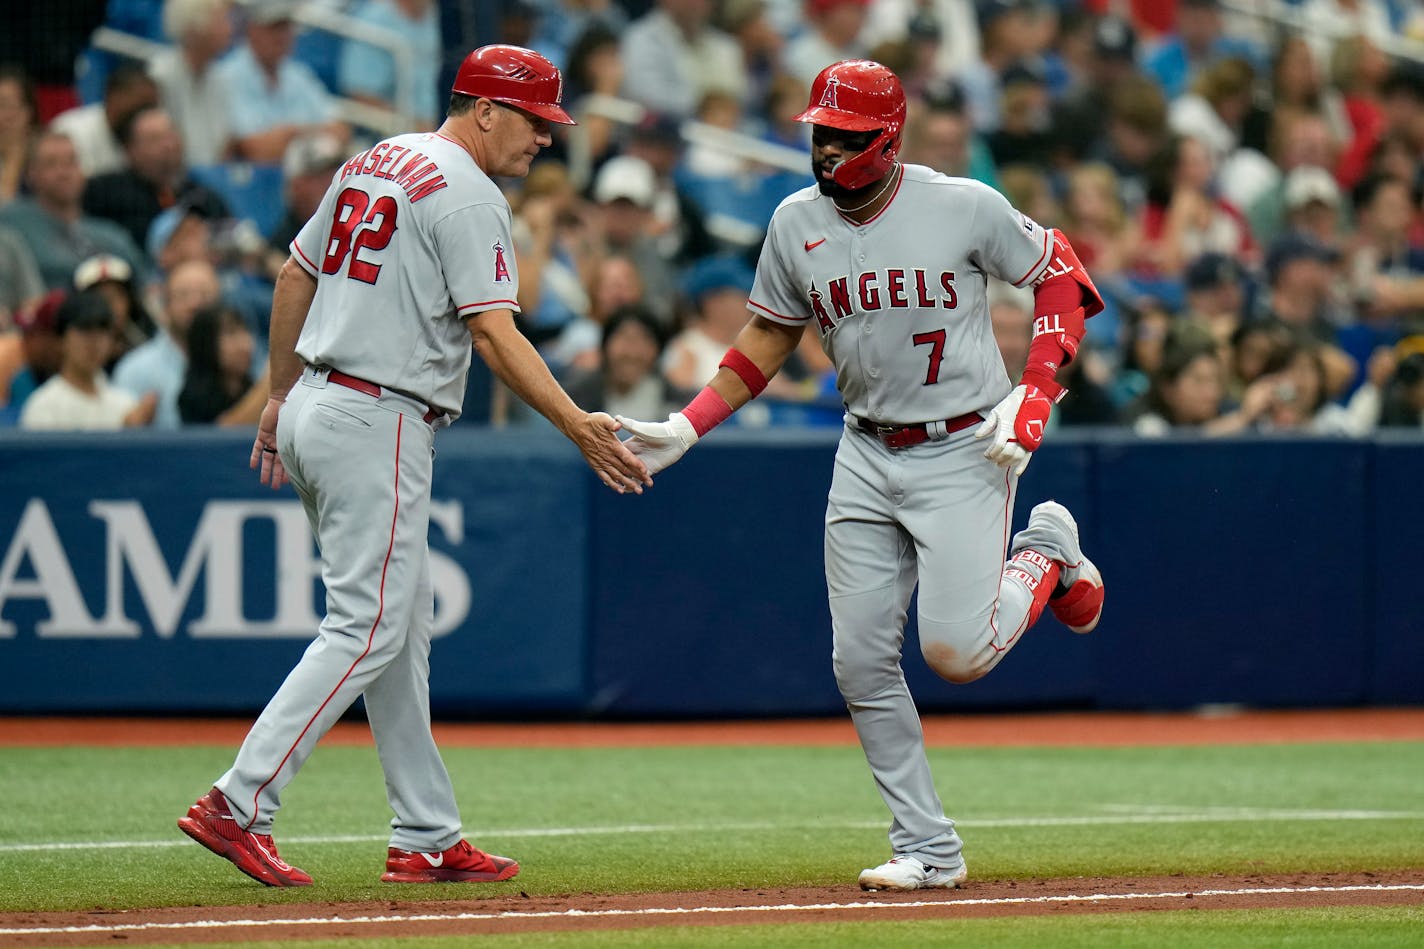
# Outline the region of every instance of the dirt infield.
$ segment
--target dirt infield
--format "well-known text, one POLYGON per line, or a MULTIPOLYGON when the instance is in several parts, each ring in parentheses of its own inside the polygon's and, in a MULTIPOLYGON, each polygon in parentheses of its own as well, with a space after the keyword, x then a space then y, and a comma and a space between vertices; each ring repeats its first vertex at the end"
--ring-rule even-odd
POLYGON ((569 897, 497 897, 466 902, 397 902, 154 909, 119 912, 33 913, 0 916, 0 944, 16 947, 77 946, 122 940, 128 945, 230 941, 278 942, 299 939, 348 939, 432 935, 474 935, 667 926, 947 919, 1157 910, 1419 905, 1424 898, 1424 871, 1397 873, 1229 877, 1223 876, 978 882, 954 891, 864 894, 852 886, 569 897))
MULTIPOLYGON (((130 945, 253 940, 334 939, 764 923, 983 917, 1171 909, 1217 909, 1424 904, 1424 868, 1377 874, 1367 873, 974 881, 961 890, 867 895, 853 886, 529 898, 501 884, 497 895, 467 901, 291 904, 279 906, 186 907, 121 911, 0 914, 0 944, 17 947, 90 945, 120 941, 130 945)), ((1226 744, 1320 741, 1424 740, 1424 709, 1354 710, 1224 713, 1209 715, 1073 714, 927 717, 924 722, 927 741, 936 746, 1076 745, 1096 746, 1226 744)), ((839 745, 856 743, 848 720, 627 724, 437 725, 437 738, 443 746, 530 747, 610 747, 676 745, 839 745)), ((249 724, 247 720, 0 718, 0 746, 239 744, 249 724)), ((339 744, 370 744, 369 733, 361 722, 343 722, 323 740, 339 744)))

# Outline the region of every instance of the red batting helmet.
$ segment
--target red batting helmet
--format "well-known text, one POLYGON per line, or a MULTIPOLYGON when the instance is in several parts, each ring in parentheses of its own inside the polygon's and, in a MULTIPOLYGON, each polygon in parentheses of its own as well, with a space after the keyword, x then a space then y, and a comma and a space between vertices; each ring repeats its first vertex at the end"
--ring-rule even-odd
POLYGON ((856 190, 878 180, 893 166, 900 147, 906 116, 906 99, 900 80, 885 66, 871 60, 849 60, 832 64, 821 71, 813 82, 808 108, 794 119, 851 132, 882 131, 861 154, 837 165, 832 179, 844 188, 856 190))
POLYGON ((452 86, 452 92, 511 105, 554 123, 572 125, 577 124, 560 106, 563 88, 561 71, 541 54, 521 47, 500 44, 484 46, 473 51, 462 62, 452 86))

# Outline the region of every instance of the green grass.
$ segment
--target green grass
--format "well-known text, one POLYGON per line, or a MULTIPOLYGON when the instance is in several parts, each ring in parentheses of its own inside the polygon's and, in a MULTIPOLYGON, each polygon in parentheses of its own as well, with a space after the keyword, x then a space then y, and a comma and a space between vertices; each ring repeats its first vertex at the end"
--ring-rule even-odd
MULTIPOLYGON (((388 815, 376 754, 369 748, 321 747, 289 790, 275 831, 284 857, 315 875, 318 885, 293 891, 262 888, 181 836, 173 823, 230 763, 233 749, 0 748, 0 911, 388 899, 469 899, 523 891, 532 895, 852 883, 857 870, 887 857, 886 814, 857 748, 447 749, 446 756, 462 806, 467 835, 480 846, 518 858, 525 869, 511 884, 408 889, 379 885, 388 815), (31 850, 35 844, 136 840, 153 846, 31 850)), ((1235 747, 1096 749, 937 749, 931 755, 942 798, 961 825, 972 876, 979 879, 1183 873, 1381 870, 1424 866, 1423 742, 1235 747)))

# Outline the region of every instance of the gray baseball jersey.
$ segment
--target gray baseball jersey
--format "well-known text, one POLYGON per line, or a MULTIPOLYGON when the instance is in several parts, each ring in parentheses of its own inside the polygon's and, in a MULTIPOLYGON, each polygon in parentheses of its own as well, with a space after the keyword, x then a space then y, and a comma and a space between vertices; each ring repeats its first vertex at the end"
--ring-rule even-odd
POLYGON ((283 790, 333 723, 362 695, 386 778, 393 813, 391 847, 437 854, 460 840, 460 818, 451 783, 430 732, 428 677, 434 611, 427 539, 435 430, 425 419, 428 405, 458 415, 473 347, 464 317, 488 309, 519 308, 509 205, 463 147, 435 133, 396 136, 354 156, 337 172, 318 210, 290 246, 295 259, 317 278, 317 288, 295 350, 309 365, 288 395, 275 432, 280 457, 306 511, 321 551, 327 610, 318 637, 258 718, 229 771, 216 782, 238 820, 255 833, 268 833, 283 790), (378 396, 331 381, 330 368, 384 387, 378 396))
POLYGON ((993 407, 1011 388, 988 318, 987 275, 992 275, 1021 287, 1035 282, 1051 261, 1052 233, 1013 208, 1002 195, 977 181, 946 176, 924 166, 906 165, 889 204, 863 225, 846 217, 814 185, 791 195, 780 204, 772 218, 749 303, 754 313, 784 324, 812 323, 819 330, 823 347, 834 362, 842 398, 852 414, 885 423, 914 423, 948 418, 993 407))
MULTIPOLYGON (((854 425, 847 425, 838 448, 826 514, 824 561, 832 627, 834 672, 877 785, 893 817, 889 837, 896 855, 913 854, 928 865, 955 872, 963 867, 962 843, 939 798, 925 753, 918 715, 900 665, 908 606, 916 588, 920 648, 927 664, 943 677, 961 683, 987 673, 1005 656, 1033 620, 1035 579, 1005 564, 1018 477, 986 459, 971 426, 898 451, 854 425)), ((815 326, 836 368, 839 389, 849 413, 886 424, 917 424, 988 411, 1012 389, 991 329, 986 294, 989 274, 1021 287, 1038 282, 1050 265, 1053 235, 983 184, 907 164, 885 209, 863 224, 847 218, 814 186, 787 197, 774 213, 749 302, 752 312, 780 324, 815 326)))
POLYGON ((506 308, 517 312, 518 277, 511 233, 511 211, 503 194, 460 145, 435 133, 393 136, 352 157, 336 174, 318 210, 290 245, 294 258, 318 280, 318 288, 295 350, 308 364, 328 367, 413 396, 456 417, 463 403, 472 343, 464 319, 483 310, 506 308))

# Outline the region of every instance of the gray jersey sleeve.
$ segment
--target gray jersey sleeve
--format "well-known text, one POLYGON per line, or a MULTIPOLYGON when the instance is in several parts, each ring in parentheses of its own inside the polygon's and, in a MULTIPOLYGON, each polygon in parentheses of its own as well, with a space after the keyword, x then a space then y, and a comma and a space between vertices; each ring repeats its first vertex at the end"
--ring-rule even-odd
MULTIPOLYGON (((333 187, 329 187, 314 215, 308 220, 293 240, 289 248, 294 259, 314 277, 319 276, 327 250, 326 245, 329 237, 332 214, 338 191, 333 187)), ((333 181, 340 175, 339 169, 333 181)))
POLYGON ((453 305, 460 317, 465 318, 486 310, 505 309, 521 312, 517 302, 519 282, 512 235, 512 216, 508 207, 489 203, 469 205, 452 212, 435 223, 433 233, 438 257, 445 274, 453 305))
POLYGON ((1018 287, 1028 286, 1051 261, 1052 233, 1013 207, 1003 195, 988 186, 971 181, 975 204, 974 233, 981 257, 979 263, 989 273, 1018 287))
POLYGON ((795 269, 787 262, 784 250, 787 228, 778 226, 778 217, 774 215, 763 252, 759 258, 753 287, 748 300, 748 307, 755 314, 780 323, 796 325, 806 322, 811 316, 806 303, 806 289, 796 286, 795 269))

